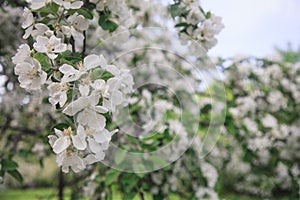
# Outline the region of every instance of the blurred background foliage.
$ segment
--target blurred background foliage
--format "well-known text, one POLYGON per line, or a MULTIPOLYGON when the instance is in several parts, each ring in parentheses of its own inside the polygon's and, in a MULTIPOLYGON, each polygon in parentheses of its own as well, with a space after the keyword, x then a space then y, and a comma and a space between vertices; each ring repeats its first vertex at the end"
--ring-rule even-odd
MULTIPOLYGON (((281 147, 288 148, 290 154, 299 152, 299 105, 296 98, 291 94, 285 93, 286 89, 280 84, 266 89, 271 82, 264 82, 256 77, 251 71, 261 67, 265 73, 268 68, 276 64, 285 75, 284 77, 292 82, 299 79, 300 74, 298 68, 294 73, 293 68, 300 60, 300 47, 298 51, 276 49, 274 58, 255 58, 251 57, 239 58, 218 58, 216 64, 224 76, 224 80, 216 80, 225 82, 227 105, 220 106, 220 113, 227 112, 223 131, 213 151, 200 162, 208 162, 217 169, 218 175, 216 186, 216 190, 221 199, 259 199, 264 197, 275 199, 294 199, 299 198, 299 165, 300 161, 298 155, 294 155, 289 158, 280 156, 281 147), (260 162, 260 150, 249 149, 249 140, 253 138, 246 127, 234 116, 230 110, 239 106, 238 98, 249 96, 258 91, 275 89, 282 92, 291 106, 274 111, 270 109, 274 106, 266 100, 267 96, 261 97, 267 105, 260 108, 255 108, 255 114, 246 113, 248 117, 261 124, 260 119, 269 113, 278 114, 277 120, 278 124, 295 123, 294 133, 296 140, 292 148, 287 138, 275 138, 277 146, 268 147, 268 163, 260 162), (287 169, 286 177, 278 177, 277 166, 282 162, 287 169), (240 69, 239 65, 247 65, 247 73, 240 69), (284 186, 286 179, 291 180, 284 186), (227 77, 233 77, 228 81, 227 77), (262 112, 261 116, 256 114, 262 112)), ((42 100, 27 94, 19 87, 16 77, 13 73, 13 65, 10 59, 21 42, 22 34, 20 19, 21 7, 26 6, 26 1, 5 1, 1 0, 0 5, 2 14, 0 20, 0 117, 1 139, 0 143, 1 177, 6 173, 11 175, 4 177, 0 186, 0 199, 55 199, 57 191, 52 188, 66 188, 65 195, 75 199, 83 198, 77 191, 84 193, 82 186, 88 184, 83 181, 83 177, 88 177, 89 171, 85 174, 77 175, 72 174, 62 175, 57 167, 49 146, 42 145, 47 143, 48 130, 52 129, 53 125, 62 121, 56 114, 51 112, 51 107, 44 103, 41 109, 42 100), (33 191, 27 190, 31 188, 51 188, 53 189, 38 189, 33 191), (31 191, 25 193, 20 189, 31 191)), ((166 168, 152 174, 133 174, 120 172, 100 165, 96 168, 103 174, 94 178, 94 182, 98 184, 98 193, 108 190, 113 194, 110 199, 122 199, 121 194, 126 193, 128 199, 153 198, 148 195, 154 191, 148 185, 157 186, 158 193, 154 199, 161 199, 160 195, 162 184, 172 174, 177 162, 183 162, 192 179, 182 180, 181 185, 188 185, 195 181, 207 184, 203 175, 195 159, 197 146, 189 150, 175 163, 166 168), (161 175, 163 180, 158 181, 151 176, 156 173, 161 175), (136 184, 141 187, 144 194, 136 196, 141 190, 135 188, 136 184)), ((210 123, 212 103, 218 104, 217 98, 215 102, 208 102, 211 89, 218 86, 213 81, 207 89, 199 93, 198 97, 202 103, 198 135, 202 137, 206 133, 210 123)), ((174 193, 170 193, 170 199, 191 199, 190 191, 181 191, 179 187, 174 193)), ((265 135, 270 131, 262 127, 257 128, 265 135)), ((165 182, 171 187, 173 182, 165 182)), ((217 87, 212 91, 218 91, 217 87)), ((269 94, 268 91, 262 94, 269 94)), ((299 91, 299 86, 295 89, 299 91)))

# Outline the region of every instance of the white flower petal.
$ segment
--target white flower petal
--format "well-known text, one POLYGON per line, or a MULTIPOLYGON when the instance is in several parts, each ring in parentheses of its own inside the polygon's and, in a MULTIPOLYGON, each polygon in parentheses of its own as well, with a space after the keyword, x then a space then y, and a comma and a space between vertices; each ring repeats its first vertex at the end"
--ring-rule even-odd
POLYGON ((115 90, 112 95, 111 99, 113 106, 116 106, 122 104, 122 103, 124 100, 122 93, 118 90, 115 90))
POLYGON ((71 164, 72 163, 71 167, 74 172, 77 173, 78 173, 86 168, 86 166, 84 162, 78 155, 74 155, 72 158, 71 164))
POLYGON ((26 44, 21 44, 18 49, 17 53, 13 58, 12 56, 12 61, 15 65, 16 64, 23 62, 28 58, 30 57, 30 47, 26 44))
POLYGON ((98 131, 93 134, 93 138, 94 137, 96 142, 99 143, 109 142, 111 140, 111 136, 110 132, 106 129, 101 130, 103 131, 98 131))
POLYGON ((71 9, 78 9, 82 7, 83 6, 83 2, 81 1, 75 1, 77 2, 73 2, 71 5, 71 9))
POLYGON ((63 137, 64 135, 62 131, 58 129, 54 128, 55 134, 59 137, 63 137))
POLYGON ((59 102, 60 107, 63 107, 67 101, 67 93, 68 92, 64 91, 60 93, 60 97, 59 102))
POLYGON ((107 63, 107 62, 103 55, 100 55, 100 66, 102 69, 106 69, 107 63))
POLYGON ((59 69, 59 71, 63 73, 64 74, 68 73, 72 73, 74 69, 74 67, 72 66, 67 64, 63 64, 59 69))
POLYGON ((33 15, 29 9, 27 8, 24 9, 23 18, 24 20, 22 24, 22 28, 25 29, 32 25, 34 23, 34 19, 33 15))
POLYGON ((65 173, 69 173, 69 166, 62 166, 62 171, 65 173))
POLYGON ((50 146, 53 147, 53 146, 55 142, 58 138, 57 137, 53 135, 49 135, 48 137, 50 146))
POLYGON ((101 79, 98 79, 93 82, 95 83, 92 83, 92 87, 96 90, 103 90, 105 86, 105 81, 101 79))
POLYGON ((100 106, 95 106, 94 109, 96 112, 101 113, 107 113, 109 111, 106 107, 100 106))
POLYGON ((97 130, 102 130, 106 125, 106 118, 102 115, 98 114, 95 112, 90 112, 90 113, 87 117, 88 122, 88 126, 97 130))
POLYGON ((56 156, 56 162, 59 167, 62 166, 63 161, 66 157, 67 156, 66 151, 65 151, 61 153, 56 156))
POLYGON ((68 148, 68 147, 71 143, 70 138, 68 136, 65 136, 58 138, 53 145, 53 151, 57 154, 61 153, 62 152, 68 148))
POLYGON ((55 47, 54 52, 58 53, 63 52, 67 50, 67 45, 65 44, 61 44, 63 43, 60 44, 56 46, 55 47))
POLYGON ((101 145, 94 140, 93 138, 88 137, 87 141, 88 139, 89 149, 92 151, 90 152, 96 153, 102 151, 101 145))
POLYGON ((87 144, 85 140, 85 138, 83 138, 78 135, 74 136, 71 136, 72 140, 72 142, 75 148, 79 150, 85 150, 87 146, 87 144))
POLYGON ((63 113, 64 113, 70 116, 74 116, 77 113, 85 108, 88 104, 87 99, 83 97, 80 97, 80 98, 72 102, 68 105, 67 106, 63 111, 63 113))
POLYGON ((108 65, 105 67, 105 71, 106 70, 115 76, 118 76, 120 73, 120 71, 116 66, 112 65, 108 65))
POLYGON ((84 125, 88 125, 89 127, 97 130, 101 130, 105 127, 106 123, 106 118, 103 116, 97 113, 93 110, 86 108, 88 109, 84 109, 83 111, 78 114, 77 118, 77 122, 84 125))
POLYGON ((84 160, 84 161, 86 164, 87 165, 94 164, 92 163, 98 162, 104 159, 105 155, 106 154, 102 151, 99 152, 94 155, 95 154, 90 154, 85 157, 84 160))
POLYGON ((84 58, 84 68, 87 70, 93 69, 94 68, 98 66, 99 66, 100 62, 99 56, 93 54, 91 55, 90 55, 84 58))
POLYGON ((79 90, 81 95, 84 96, 88 96, 89 92, 89 85, 79 85, 79 90))

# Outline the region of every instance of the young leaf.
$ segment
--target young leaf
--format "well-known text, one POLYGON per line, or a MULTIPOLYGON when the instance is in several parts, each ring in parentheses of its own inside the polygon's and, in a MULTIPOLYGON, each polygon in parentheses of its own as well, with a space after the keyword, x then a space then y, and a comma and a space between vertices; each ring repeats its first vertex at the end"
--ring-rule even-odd
POLYGON ((108 171, 108 172, 105 177, 105 185, 108 186, 117 181, 118 178, 121 172, 116 170, 112 170, 108 171))
POLYGON ((1 163, 2 169, 6 171, 10 171, 15 170, 18 166, 18 165, 15 161, 7 159, 3 159, 1 163))
POLYGON ((140 163, 138 164, 133 165, 133 169, 136 175, 140 177, 140 178, 144 177, 145 173, 139 173, 142 171, 146 171, 146 169, 144 165, 140 163))
POLYGON ((42 69, 47 72, 51 67, 51 63, 49 57, 45 55, 42 53, 38 53, 40 52, 36 53, 33 57, 40 62, 42 69))
POLYGON ((115 163, 118 164, 122 163, 126 156, 126 151, 124 150, 119 150, 116 152, 115 159, 115 163))
POLYGON ((85 8, 81 8, 81 9, 75 11, 78 13, 88 19, 92 20, 93 19, 93 15, 90 10, 89 10, 85 8))
POLYGON ((116 30, 118 26, 116 23, 110 20, 104 16, 100 16, 98 22, 98 23, 103 30, 109 30, 107 31, 112 32, 116 30))
POLYGON ((122 177, 121 182, 123 188, 126 193, 130 193, 135 186, 137 186, 138 180, 139 182, 139 177, 135 174, 129 173, 127 173, 122 177))
POLYGON ((124 196, 124 200, 133 200, 137 194, 137 192, 130 192, 130 193, 124 196))
POLYGON ((23 182, 23 178, 21 174, 18 172, 20 171, 14 170, 10 171, 7 172, 18 181, 21 182, 23 182))

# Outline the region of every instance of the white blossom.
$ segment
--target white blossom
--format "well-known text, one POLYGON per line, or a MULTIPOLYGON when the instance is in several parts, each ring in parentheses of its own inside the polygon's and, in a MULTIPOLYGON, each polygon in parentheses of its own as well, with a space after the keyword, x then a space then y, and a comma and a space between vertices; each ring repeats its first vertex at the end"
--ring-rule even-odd
POLYGON ((264 127, 269 128, 273 128, 277 127, 277 119, 273 116, 271 114, 267 114, 261 121, 264 127))
POLYGON ((53 35, 50 38, 42 36, 37 36, 37 40, 33 45, 33 46, 35 49, 37 51, 41 53, 46 53, 50 59, 54 59, 58 56, 57 53, 60 53, 66 51, 67 47, 66 44, 62 43, 61 40, 53 35))
POLYGON ((76 44, 80 44, 83 42, 84 38, 84 36, 82 32, 81 31, 87 30, 89 26, 89 24, 88 20, 83 17, 83 16, 76 13, 67 18, 68 25, 63 25, 62 27, 62 31, 69 39, 72 35, 74 39, 76 43, 76 44))
POLYGON ((63 73, 63 76, 61 80, 62 83, 66 83, 75 81, 79 79, 84 73, 76 69, 72 66, 67 64, 63 64, 59 69, 59 71, 63 73))
POLYGON ((13 58, 12 56, 12 62, 17 65, 18 64, 23 62, 27 59, 31 57, 30 55, 31 51, 29 46, 27 45, 29 44, 21 44, 18 49, 17 52, 13 58))
POLYGON ((41 65, 40 64, 37 60, 33 58, 17 64, 15 68, 15 74, 18 75, 18 79, 20 83, 20 87, 21 87, 29 91, 32 91, 39 90, 44 83, 45 83, 47 76, 47 74, 41 69, 41 65))
POLYGON ((32 13, 28 8, 24 8, 23 17, 23 19, 22 28, 25 29, 33 25, 34 23, 34 17, 32 13))
POLYGON ((56 129, 54 129, 56 136, 52 135, 48 136, 50 145, 53 149, 54 153, 59 154, 66 150, 71 144, 71 138, 72 132, 71 128, 68 128, 63 131, 56 129))
POLYGON ((69 89, 69 87, 67 83, 65 82, 53 82, 48 86, 49 94, 49 102, 53 105, 57 105, 55 104, 59 103, 60 107, 63 107, 67 101, 67 92, 69 89))
POLYGON ((71 151, 70 153, 65 151, 58 155, 56 161, 58 165, 62 167, 62 171, 65 173, 68 173, 69 171, 70 166, 72 170, 76 173, 77 173, 85 169, 86 167, 86 166, 82 158, 77 155, 76 153, 72 152, 71 151))
POLYGON ((64 7, 66 9, 78 9, 82 7, 83 3, 82 1, 74 0, 54 0, 52 1, 59 5, 64 7))
POLYGON ((53 0, 31 0, 31 6, 30 4, 31 9, 36 10, 37 10, 45 6, 46 6, 46 4, 51 2, 53 0))
POLYGON ((106 123, 106 118, 101 113, 105 113, 109 110, 102 106, 98 106, 99 98, 100 100, 100 95, 94 92, 92 92, 89 96, 89 91, 85 88, 84 87, 81 91, 81 97, 67 105, 67 107, 62 112, 68 115, 73 116, 77 113, 77 122, 78 122, 83 125, 87 125, 91 128, 98 129, 96 130, 101 130, 105 127, 106 123))

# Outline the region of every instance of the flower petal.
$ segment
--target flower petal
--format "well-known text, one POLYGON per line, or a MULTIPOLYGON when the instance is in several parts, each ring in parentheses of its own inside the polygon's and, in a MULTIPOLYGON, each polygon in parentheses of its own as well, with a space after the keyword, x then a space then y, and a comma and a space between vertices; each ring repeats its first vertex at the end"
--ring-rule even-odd
POLYGON ((80 94, 83 96, 88 96, 89 92, 89 85, 81 85, 80 83, 79 88, 80 94))
POLYGON ((88 105, 88 101, 84 97, 80 97, 80 98, 70 103, 63 111, 63 113, 64 113, 70 116, 74 116, 77 113, 82 110, 88 105))
POLYGON ((93 136, 96 142, 99 143, 109 142, 111 140, 111 136, 110 132, 106 129, 101 130, 103 131, 98 131, 93 134, 93 136))
POLYGON ((105 155, 106 154, 102 151, 99 152, 94 155, 95 154, 90 154, 85 157, 84 160, 84 161, 86 164, 87 165, 94 164, 92 163, 98 162, 104 159, 105 155))
POLYGON ((49 135, 48 137, 50 146, 53 147, 53 146, 55 142, 58 138, 54 135, 49 135))
POLYGON ((65 136, 58 138, 53 145, 53 151, 57 154, 61 153, 62 152, 68 148, 68 147, 71 143, 70 138, 68 136, 65 136))
POLYGON ((85 140, 85 138, 83 138, 78 135, 74 136, 72 134, 71 139, 72 137, 72 142, 75 148, 79 150, 85 150, 87 146, 87 144, 85 140))
POLYGON ((93 54, 91 55, 90 55, 84 58, 84 67, 87 71, 88 70, 92 69, 100 65, 100 61, 99 56, 93 54))
POLYGON ((94 140, 93 138, 88 137, 87 141, 88 139, 89 149, 92 151, 90 152, 96 153, 102 151, 101 145, 94 140))

